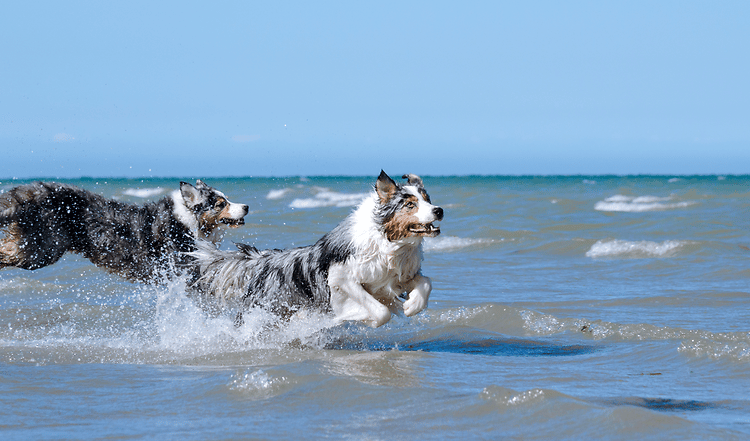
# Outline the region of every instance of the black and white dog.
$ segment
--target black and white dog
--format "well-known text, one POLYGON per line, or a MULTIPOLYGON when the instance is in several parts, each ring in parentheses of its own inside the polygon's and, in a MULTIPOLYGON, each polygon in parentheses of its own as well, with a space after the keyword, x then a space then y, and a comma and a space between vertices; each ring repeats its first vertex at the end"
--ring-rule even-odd
POLYGON ((80 253, 97 265, 133 281, 157 281, 172 274, 184 265, 189 257, 183 253, 195 251, 197 239, 218 240, 215 229, 223 223, 233 228, 243 224, 248 205, 230 203, 224 194, 198 180, 195 186, 185 182, 180 182, 180 189, 158 201, 139 206, 109 199, 81 188, 65 184, 38 182, 14 188, 0 195, 0 229, 5 233, 0 239, 0 268, 10 266, 33 270, 53 264, 67 251, 80 253))
POLYGON ((311 308, 331 313, 340 321, 355 320, 377 327, 389 322, 392 313, 402 313, 411 317, 426 308, 432 287, 430 279, 421 274, 422 247, 423 237, 436 237, 441 231, 434 223, 443 219, 443 209, 432 204, 420 178, 415 175, 403 175, 409 181, 403 185, 397 184, 382 170, 373 192, 340 224, 311 246, 285 250, 258 250, 251 246, 238 244, 239 251, 222 251, 208 244, 198 242, 198 251, 192 253, 200 269, 200 277, 195 285, 203 300, 218 301, 222 306, 243 308, 259 306, 286 318, 301 309, 311 308))

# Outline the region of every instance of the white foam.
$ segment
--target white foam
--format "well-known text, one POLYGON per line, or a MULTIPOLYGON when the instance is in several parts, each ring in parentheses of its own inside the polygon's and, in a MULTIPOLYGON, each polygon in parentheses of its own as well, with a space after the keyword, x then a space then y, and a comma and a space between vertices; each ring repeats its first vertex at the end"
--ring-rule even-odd
POLYGON ((674 198, 668 197, 644 196, 634 197, 622 195, 615 195, 595 204, 594 209, 598 211, 617 212, 636 212, 659 211, 688 207, 696 203, 692 201, 670 202, 674 198))
POLYGON ((343 207, 354 206, 358 204, 370 194, 366 193, 341 193, 322 188, 317 188, 318 193, 312 198, 295 199, 288 205, 292 208, 314 208, 329 207, 333 206, 338 207, 343 207))
POLYGON ((667 198, 662 197, 650 196, 641 196, 633 199, 632 198, 632 203, 635 204, 650 204, 662 201, 667 201, 671 199, 670 197, 665 197, 667 198))
POLYGON ((283 198, 285 195, 292 191, 293 190, 289 188, 286 188, 282 189, 270 190, 266 197, 266 198, 270 200, 274 200, 283 198))
POLYGON ((478 245, 485 245, 494 243, 497 240, 478 238, 463 238, 452 236, 441 236, 434 238, 425 238, 423 248, 425 252, 430 252, 452 250, 470 247, 478 245))
POLYGON ((591 258, 614 257, 636 258, 641 257, 669 257, 675 254, 676 251, 688 242, 682 241, 665 241, 660 243, 649 241, 627 241, 614 239, 606 241, 600 240, 593 244, 589 251, 586 252, 586 256, 591 258))
POLYGON ((159 195, 165 192, 166 190, 160 187, 154 188, 141 188, 127 189, 123 191, 123 195, 138 197, 143 198, 147 198, 159 195))

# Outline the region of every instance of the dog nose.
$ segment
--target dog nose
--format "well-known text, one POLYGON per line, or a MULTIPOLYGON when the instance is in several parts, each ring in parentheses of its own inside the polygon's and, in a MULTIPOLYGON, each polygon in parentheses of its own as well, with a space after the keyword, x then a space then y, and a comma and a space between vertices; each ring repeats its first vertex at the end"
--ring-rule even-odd
POLYGON ((244 214, 243 215, 243 216, 248 214, 249 210, 249 206, 244 204, 241 205, 244 214))
POLYGON ((437 219, 439 221, 443 219, 444 210, 440 207, 435 207, 433 210, 433 212, 437 219))

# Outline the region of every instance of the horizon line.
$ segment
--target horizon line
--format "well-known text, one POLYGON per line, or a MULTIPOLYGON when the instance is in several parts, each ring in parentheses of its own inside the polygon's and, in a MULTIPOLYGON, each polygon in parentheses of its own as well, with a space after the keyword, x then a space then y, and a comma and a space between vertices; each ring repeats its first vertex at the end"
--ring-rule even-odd
MULTIPOLYGON (((83 175, 75 177, 47 176, 21 177, 0 177, 0 182, 5 181, 38 181, 61 180, 92 180, 103 179, 126 180, 163 179, 188 179, 188 176, 192 179, 279 179, 302 178, 364 178, 376 175, 362 174, 291 174, 289 175, 203 175, 199 177, 187 175, 141 176, 93 176, 83 175)), ((700 177, 743 177, 750 176, 750 172, 746 173, 624 173, 612 173, 590 174, 585 173, 537 174, 522 173, 516 174, 484 174, 480 173, 466 174, 422 174, 421 177, 438 178, 467 178, 480 177, 484 178, 499 177, 526 178, 555 177, 584 178, 588 177, 599 178, 651 177, 670 177, 677 178, 700 177)))

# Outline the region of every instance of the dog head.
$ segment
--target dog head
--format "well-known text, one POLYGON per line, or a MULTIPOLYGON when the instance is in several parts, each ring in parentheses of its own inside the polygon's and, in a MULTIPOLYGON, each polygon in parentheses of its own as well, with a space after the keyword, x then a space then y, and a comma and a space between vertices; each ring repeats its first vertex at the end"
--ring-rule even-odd
POLYGON ((375 185, 378 202, 376 212, 380 224, 386 236, 389 241, 396 241, 409 238, 434 237, 440 234, 440 228, 433 223, 443 219, 443 209, 432 204, 429 196, 425 189, 421 178, 413 173, 402 176, 408 182, 400 186, 394 181, 382 170, 375 185))
POLYGON ((244 225, 244 216, 247 215, 249 209, 247 205, 242 204, 231 203, 223 193, 207 185, 198 179, 195 186, 185 182, 180 182, 180 192, 185 205, 194 215, 198 223, 198 227, 203 234, 208 235, 217 227, 223 224, 233 228, 244 225))

